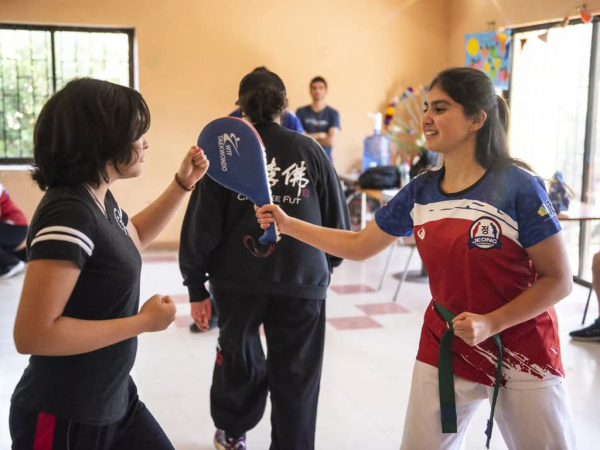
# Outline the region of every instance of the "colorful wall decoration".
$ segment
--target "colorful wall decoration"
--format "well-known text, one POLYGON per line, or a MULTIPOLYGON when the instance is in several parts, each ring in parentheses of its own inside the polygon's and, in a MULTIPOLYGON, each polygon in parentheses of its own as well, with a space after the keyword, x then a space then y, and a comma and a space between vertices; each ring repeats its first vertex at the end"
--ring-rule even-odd
POLYGON ((483 71, 490 76, 493 81, 495 86, 504 90, 508 89, 510 76, 511 54, 511 30, 500 32, 492 32, 465 34, 465 41, 466 66, 476 68, 483 71))

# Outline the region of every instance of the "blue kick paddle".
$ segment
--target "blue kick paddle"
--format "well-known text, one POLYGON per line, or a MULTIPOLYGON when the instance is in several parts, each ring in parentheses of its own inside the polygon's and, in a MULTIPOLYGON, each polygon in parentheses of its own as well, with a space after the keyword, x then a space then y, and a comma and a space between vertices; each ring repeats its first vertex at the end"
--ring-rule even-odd
MULTIPOLYGON (((267 166, 265 150, 261 138, 253 126, 245 120, 233 117, 224 117, 212 121, 204 127, 199 136, 197 146, 202 148, 210 162, 207 174, 219 184, 244 196, 259 207, 273 202, 267 175, 267 166)), ((273 244, 279 240, 279 234, 274 223, 274 226, 267 228, 259 239, 261 244, 273 244)))

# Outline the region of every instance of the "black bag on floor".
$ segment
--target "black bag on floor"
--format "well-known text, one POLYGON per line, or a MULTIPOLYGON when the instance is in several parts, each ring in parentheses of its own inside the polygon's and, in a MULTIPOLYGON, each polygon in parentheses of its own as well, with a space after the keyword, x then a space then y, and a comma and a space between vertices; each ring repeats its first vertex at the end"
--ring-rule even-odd
POLYGON ((398 166, 379 166, 370 168, 360 175, 358 182, 360 187, 363 189, 381 189, 398 188, 400 185, 400 176, 398 166))

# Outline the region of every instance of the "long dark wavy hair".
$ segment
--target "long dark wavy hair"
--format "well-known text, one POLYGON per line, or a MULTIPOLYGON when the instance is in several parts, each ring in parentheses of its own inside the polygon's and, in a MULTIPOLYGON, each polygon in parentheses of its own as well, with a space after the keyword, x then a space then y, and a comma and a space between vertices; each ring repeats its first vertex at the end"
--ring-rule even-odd
POLYGON ((466 116, 471 116, 483 111, 488 115, 482 128, 478 130, 476 141, 476 160, 485 169, 516 165, 531 171, 531 167, 524 161, 511 157, 508 147, 507 138, 509 119, 508 107, 504 99, 496 94, 492 80, 483 72, 476 69, 465 67, 447 69, 437 74, 430 85, 430 89, 437 86, 456 102, 462 105, 466 116))

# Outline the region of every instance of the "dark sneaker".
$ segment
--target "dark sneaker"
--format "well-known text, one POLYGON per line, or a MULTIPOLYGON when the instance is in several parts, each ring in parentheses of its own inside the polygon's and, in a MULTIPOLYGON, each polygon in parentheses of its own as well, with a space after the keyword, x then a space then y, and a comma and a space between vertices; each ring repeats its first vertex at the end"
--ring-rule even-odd
POLYGON ((213 329, 217 327, 217 319, 212 317, 209 321, 209 326, 208 330, 201 330, 195 323, 195 322, 192 323, 189 328, 191 333, 201 333, 212 330, 213 329))
POLYGON ((224 430, 217 429, 214 436, 214 445, 217 450, 246 450, 246 438, 245 434, 237 439, 228 437, 224 430))
POLYGON ((4 267, 0 268, 0 279, 8 278, 13 276, 25 270, 25 263, 22 261, 18 261, 17 263, 11 266, 4 267))
POLYGON ((600 318, 597 318, 591 325, 585 328, 579 330, 573 331, 569 333, 573 340, 588 341, 600 341, 600 318))

